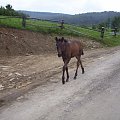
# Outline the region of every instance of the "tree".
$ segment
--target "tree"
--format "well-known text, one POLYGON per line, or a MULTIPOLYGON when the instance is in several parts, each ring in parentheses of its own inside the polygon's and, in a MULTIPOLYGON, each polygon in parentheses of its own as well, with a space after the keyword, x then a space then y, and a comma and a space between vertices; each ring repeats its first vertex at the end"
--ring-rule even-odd
POLYGON ((13 10, 12 7, 12 5, 8 4, 5 6, 7 10, 13 10))
POLYGON ((22 13, 20 13, 16 11, 12 8, 12 5, 8 4, 4 7, 1 6, 0 9, 0 15, 9 16, 18 16, 22 17, 23 15, 26 16, 28 16, 22 13))
POLYGON ((116 17, 114 17, 112 21, 112 28, 116 28, 114 27, 120 28, 120 16, 116 17))
POLYGON ((0 9, 0 15, 4 15, 5 13, 5 8, 1 6, 0 9))

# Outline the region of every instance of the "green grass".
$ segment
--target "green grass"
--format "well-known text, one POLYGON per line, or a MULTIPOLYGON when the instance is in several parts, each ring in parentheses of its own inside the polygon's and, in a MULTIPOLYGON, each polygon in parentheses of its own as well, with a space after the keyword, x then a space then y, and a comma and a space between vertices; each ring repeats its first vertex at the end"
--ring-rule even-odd
POLYGON ((0 16, 0 21, 0 25, 4 26, 9 27, 20 29, 24 29, 33 31, 38 32, 45 34, 54 34, 67 36, 71 35, 69 36, 75 36, 86 37, 97 41, 100 42, 105 45, 109 46, 113 47, 111 46, 116 46, 120 45, 120 35, 118 35, 115 37, 111 35, 108 31, 105 31, 105 36, 103 40, 100 37, 100 32, 84 28, 71 25, 65 24, 65 29, 62 29, 58 26, 60 26, 60 24, 56 22, 43 21, 37 20, 33 20, 27 19, 26 22, 26 28, 22 27, 22 19, 20 18, 8 18, 7 16, 7 19, 1 19, 2 18, 6 18, 6 16, 0 16))
POLYGON ((18 18, 7 18, 6 16, 0 16, 0 21, 0 25, 8 27, 19 28, 17 29, 22 29, 22 25, 21 22, 22 24, 22 19, 18 18), (8 19, 1 19, 2 18, 6 18, 8 19))

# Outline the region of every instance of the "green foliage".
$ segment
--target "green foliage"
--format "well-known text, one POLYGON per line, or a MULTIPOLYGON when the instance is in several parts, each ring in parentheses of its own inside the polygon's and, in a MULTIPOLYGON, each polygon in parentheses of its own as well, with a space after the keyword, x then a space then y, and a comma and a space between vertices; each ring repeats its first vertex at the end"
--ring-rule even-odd
POLYGON ((120 28, 120 16, 116 17, 114 17, 112 21, 112 28, 116 28, 114 27, 120 28))
POLYGON ((12 10, 13 10, 11 5, 9 3, 7 6, 6 4, 6 9, 11 11, 12 10))
POLYGON ((0 15, 7 16, 22 16, 26 14, 20 13, 14 10, 10 4, 7 5, 5 6, 7 7, 2 7, 1 5, 0 10, 0 15))
MULTIPOLYGON (((111 18, 106 19, 108 20, 101 23, 98 25, 98 29, 102 27, 104 27, 109 29, 112 28, 110 29, 115 29, 116 26, 118 30, 119 28, 120 30, 120 16, 116 16, 112 18, 110 19, 111 18)), ((97 25, 96 24, 96 26, 97 26, 97 25)))

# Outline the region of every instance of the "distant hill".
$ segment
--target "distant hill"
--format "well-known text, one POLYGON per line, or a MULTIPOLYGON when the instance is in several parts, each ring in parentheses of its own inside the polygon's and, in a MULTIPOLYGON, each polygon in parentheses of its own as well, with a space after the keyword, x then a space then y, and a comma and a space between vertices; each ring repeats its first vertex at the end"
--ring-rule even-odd
POLYGON ((99 12, 95 12, 87 13, 72 15, 66 14, 56 13, 44 12, 40 12, 24 11, 18 11, 28 15, 32 18, 38 18, 42 19, 55 21, 59 21, 63 19, 66 22, 64 23, 79 25, 85 25, 90 26, 88 25, 98 24, 105 21, 109 18, 112 18, 116 16, 120 16, 120 12, 109 11, 99 12))
POLYGON ((59 13, 55 13, 45 12, 39 12, 25 11, 17 11, 23 13, 24 13, 28 15, 32 18, 38 18, 48 20, 54 20, 52 21, 57 20, 59 19, 59 20, 67 16, 71 16, 73 15, 59 13))

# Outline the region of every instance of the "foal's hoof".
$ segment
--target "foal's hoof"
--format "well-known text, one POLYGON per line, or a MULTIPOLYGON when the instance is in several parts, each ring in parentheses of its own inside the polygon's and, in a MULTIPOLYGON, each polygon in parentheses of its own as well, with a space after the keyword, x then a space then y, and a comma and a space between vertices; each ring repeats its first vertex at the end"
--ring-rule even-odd
POLYGON ((82 72, 83 75, 85 72, 83 67, 82 72))
POLYGON ((68 80, 70 79, 66 79, 66 82, 70 81, 68 80))
POLYGON ((65 84, 65 81, 62 81, 62 84, 65 84))
POLYGON ((74 79, 76 80, 77 77, 75 75, 74 79))
POLYGON ((83 75, 85 72, 82 72, 83 75))

